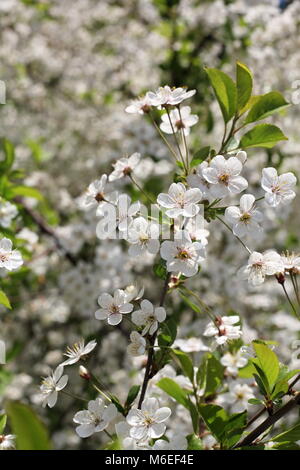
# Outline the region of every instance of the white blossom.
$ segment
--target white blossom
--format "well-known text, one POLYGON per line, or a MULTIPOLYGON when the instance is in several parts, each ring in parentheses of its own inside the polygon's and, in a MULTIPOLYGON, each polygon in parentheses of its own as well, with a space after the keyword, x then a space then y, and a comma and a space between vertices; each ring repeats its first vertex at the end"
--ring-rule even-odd
POLYGON ((3 238, 0 242, 0 268, 4 268, 10 271, 17 269, 23 264, 23 260, 21 254, 18 250, 12 250, 12 242, 11 240, 7 238, 3 238))
POLYGON ((300 274, 300 256, 299 254, 289 253, 288 252, 283 255, 281 255, 281 258, 286 272, 294 274, 300 274))
POLYGON ((247 235, 254 236, 258 236, 256 235, 263 230, 259 224, 263 219, 263 216, 261 212, 256 209, 255 202, 255 197, 250 194, 246 194, 241 197, 240 202, 240 207, 234 206, 227 207, 225 211, 225 219, 232 225, 232 229, 234 234, 239 237, 243 237, 247 235))
POLYGON ((210 191, 213 196, 217 198, 222 198, 231 193, 234 194, 238 194, 247 188, 248 184, 244 177, 239 176, 242 170, 243 166, 239 159, 232 157, 226 160, 223 155, 216 155, 211 161, 209 167, 203 169, 202 173, 205 179, 211 184, 210 191))
POLYGON ((106 190, 107 182, 107 175, 103 174, 99 180, 96 180, 90 184, 85 192, 79 199, 79 205, 81 209, 85 210, 89 210, 89 209, 98 207, 102 204, 107 201, 112 202, 116 199, 116 193, 110 190, 106 190))
POLYGON ((205 256, 205 251, 203 245, 198 242, 192 242, 189 233, 186 231, 179 231, 175 234, 174 241, 169 241, 167 240, 162 243, 160 252, 163 259, 167 261, 167 270, 170 272, 181 273, 187 277, 191 277, 197 273, 200 262, 204 260, 205 256))
POLYGON ((141 309, 133 312, 132 316, 132 320, 136 325, 140 326, 144 326, 142 333, 143 336, 147 334, 153 335, 158 328, 158 324, 164 321, 166 317, 166 310, 162 307, 158 307, 154 308, 153 304, 148 300, 145 299, 140 303, 141 309))
POLYGON ((255 398, 251 388, 246 384, 232 384, 229 388, 229 392, 220 395, 218 402, 221 404, 227 404, 231 405, 231 411, 235 413, 241 412, 247 409, 249 405, 247 400, 255 398))
POLYGON ((242 336, 242 332, 239 325, 236 326, 240 319, 236 314, 232 316, 221 316, 223 317, 218 316, 214 321, 209 322, 203 334, 204 336, 209 337, 214 337, 216 342, 217 346, 226 344, 228 341, 238 339, 242 336))
POLYGON ((164 433, 166 429, 165 421, 168 419, 171 414, 170 408, 166 407, 160 408, 158 400, 155 398, 146 398, 143 402, 141 409, 132 408, 129 412, 126 419, 128 424, 131 426, 130 432, 130 436, 135 439, 143 441, 153 438, 154 439, 161 437, 164 433))
POLYGON ((161 451, 166 450, 186 450, 188 445, 186 437, 182 434, 180 433, 176 434, 168 441, 161 439, 156 440, 153 446, 153 450, 157 450, 161 451))
POLYGON ((95 340, 93 340, 87 343, 87 345, 84 345, 84 341, 80 339, 79 343, 75 343, 72 347, 68 347, 66 352, 65 355, 69 358, 61 364, 64 366, 67 365, 71 365, 78 362, 80 360, 86 356, 92 351, 93 351, 97 344, 95 340))
POLYGON ((178 105, 183 101, 193 96, 196 92, 196 90, 192 90, 188 91, 184 88, 181 87, 177 88, 173 88, 173 89, 168 86, 160 87, 154 92, 148 92, 148 97, 150 100, 152 106, 156 106, 160 108, 161 106, 172 105, 178 105))
POLYGON ((159 224, 152 222, 148 222, 145 218, 141 217, 137 217, 130 225, 128 229, 128 235, 126 239, 131 245, 128 252, 130 256, 140 256, 148 252, 152 254, 156 254, 159 250, 160 243, 158 239, 159 235, 159 224))
POLYGON ((146 341, 144 337, 134 330, 130 335, 130 339, 131 343, 128 345, 127 350, 130 355, 135 357, 145 354, 146 346, 146 341))
POLYGON ((294 199, 296 195, 294 190, 297 180, 294 174, 290 172, 278 176, 277 169, 270 167, 262 169, 262 178, 261 182, 262 188, 266 191, 265 196, 265 200, 270 206, 275 207, 281 204, 288 204, 294 199))
POLYGON ((202 198, 202 194, 200 189, 196 188, 188 189, 181 183, 172 183, 169 189, 168 194, 164 193, 159 193, 157 200, 158 204, 165 208, 167 208, 166 215, 171 218, 175 218, 181 215, 185 217, 193 217, 199 212, 200 208, 197 204, 202 198))
POLYGON ((40 389, 42 393, 43 399, 43 406, 47 405, 51 408, 55 406, 58 396, 58 392, 62 390, 67 385, 68 379, 68 375, 62 375, 64 369, 63 365, 59 365, 54 372, 49 376, 43 379, 40 389))
POLYGON ((173 134, 173 130, 176 132, 183 130, 185 136, 188 136, 190 132, 190 128, 198 122, 198 116, 191 114, 191 108, 188 106, 183 106, 180 110, 176 109, 171 110, 168 116, 168 113, 166 113, 161 116, 162 122, 160 125, 160 129, 164 132, 168 134, 173 134))
POLYGON ((7 434, 9 435, 0 435, 0 450, 14 450, 15 448, 15 442, 16 436, 11 434, 7 434))
POLYGON ((113 298, 110 294, 106 293, 101 294, 98 299, 98 303, 101 308, 96 311, 95 314, 96 319, 101 320, 107 319, 108 324, 113 325, 118 325, 122 320, 123 315, 132 312, 133 308, 132 304, 127 302, 126 295, 124 291, 120 289, 116 289, 113 298))
POLYGON ((241 268, 238 273, 244 279, 248 279, 249 284, 256 286, 261 284, 264 282, 266 275, 274 275, 277 273, 281 273, 284 269, 283 261, 280 256, 277 252, 271 250, 263 254, 255 251, 250 255, 247 265, 241 268))
POLYGON ((118 412, 114 404, 107 405, 106 407, 104 402, 101 398, 97 398, 97 399, 89 401, 87 410, 83 410, 76 413, 72 421, 80 425, 76 427, 76 432, 81 438, 85 438, 89 437, 93 434, 102 431, 107 428, 111 421, 116 418, 118 412))
POLYGON ((114 170, 109 176, 109 181, 114 181, 123 177, 131 175, 131 174, 139 163, 141 156, 139 153, 134 153, 129 157, 125 157, 118 160, 113 166, 114 166, 114 170))
POLYGON ((151 104, 152 106, 151 100, 149 96, 149 92, 147 92, 146 95, 138 99, 134 100, 132 100, 131 104, 126 107, 125 110, 127 113, 136 114, 136 113, 141 114, 148 114, 151 109, 151 104))
POLYGON ((17 216, 18 212, 18 211, 17 207, 9 202, 2 199, 0 199, 0 225, 5 228, 6 228, 10 227, 12 220, 17 216))
POLYGON ((226 367, 226 372, 230 375, 235 377, 238 373, 238 369, 244 367, 248 363, 248 359, 247 358, 243 356, 243 352, 244 351, 240 350, 233 354, 229 352, 228 352, 222 356, 221 361, 220 361, 223 366, 226 367))
POLYGON ((188 175, 187 180, 188 183, 191 188, 199 188, 201 191, 203 200, 211 200, 212 196, 210 192, 211 185, 208 181, 204 176, 203 171, 208 168, 209 168, 209 164, 207 161, 203 161, 194 169, 195 173, 188 175))

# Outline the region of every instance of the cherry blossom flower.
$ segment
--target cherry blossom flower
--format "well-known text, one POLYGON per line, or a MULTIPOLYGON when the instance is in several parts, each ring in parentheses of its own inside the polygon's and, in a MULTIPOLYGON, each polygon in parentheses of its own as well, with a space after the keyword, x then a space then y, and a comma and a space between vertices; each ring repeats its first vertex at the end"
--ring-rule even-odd
POLYGON ((128 353, 132 356, 140 356, 144 354, 145 354, 146 346, 146 341, 144 337, 134 330, 130 335, 130 340, 131 342, 127 348, 128 353))
POLYGON ((15 442, 16 436, 11 434, 7 434, 9 435, 0 435, 0 450, 14 450, 15 448, 15 442))
POLYGON ((120 236, 126 238, 126 233, 129 227, 133 220, 133 217, 140 211, 141 207, 141 203, 138 201, 131 204, 131 198, 126 194, 120 194, 117 199, 114 207, 112 207, 110 203, 104 203, 101 207, 101 214, 98 207, 97 215, 102 215, 106 215, 106 220, 101 219, 97 225, 96 230, 96 234, 98 238, 102 240, 115 237, 117 227, 121 233, 120 236))
POLYGON ((201 191, 203 200, 211 200, 212 196, 210 192, 211 185, 203 175, 203 171, 208 168, 209 168, 209 165, 207 161, 203 161, 194 169, 195 173, 188 175, 187 180, 188 183, 191 188, 199 188, 201 191))
POLYGON ((228 352, 222 357, 220 361, 223 366, 226 367, 226 372, 231 376, 236 377, 238 373, 238 369, 241 368, 245 367, 248 362, 247 358, 243 356, 243 352, 244 351, 240 350, 235 353, 236 354, 230 354, 232 353, 228 352))
POLYGON ((247 235, 254 236, 263 230, 259 224, 263 219, 262 213, 256 209, 255 204, 255 197, 250 194, 246 194, 241 197, 240 202, 240 207, 232 206, 226 208, 225 213, 225 217, 227 221, 233 225, 232 229, 234 234, 239 237, 243 237, 247 235))
POLYGON ((140 303, 141 309, 133 312, 132 316, 132 320, 136 325, 140 326, 144 326, 142 333, 143 336, 147 334, 153 335, 158 328, 158 324, 164 321, 166 317, 166 312, 164 308, 160 307, 154 308, 153 304, 148 300, 145 299, 140 303))
MULTIPOLYGON (((204 220, 203 216, 198 215, 197 217, 193 218, 189 218, 184 224, 184 229, 188 232, 190 236, 192 241, 199 241, 205 247, 208 243, 208 237, 210 233, 208 230, 203 228, 205 224, 205 220, 204 220)), ((176 228, 176 224, 175 222, 175 226, 176 228)))
POLYGON ((239 159, 235 157, 231 157, 227 160, 221 155, 216 155, 211 161, 209 167, 203 169, 202 173, 204 177, 211 185, 210 191, 213 196, 217 198, 222 198, 231 193, 234 194, 238 194, 247 188, 248 184, 244 177, 239 176, 242 170, 243 166, 239 159))
POLYGON ((68 347, 66 352, 65 355, 69 358, 61 364, 64 366, 67 365, 71 365, 78 362, 80 360, 86 356, 92 351, 93 351, 97 344, 95 340, 90 341, 87 345, 84 345, 84 341, 80 339, 79 343, 75 343, 72 347, 68 347))
POLYGON ((98 302, 101 308, 95 312, 95 317, 99 320, 103 320, 107 319, 108 324, 115 326, 119 324, 122 320, 123 315, 132 312, 133 308, 132 304, 127 302, 125 292, 120 289, 116 289, 113 298, 110 294, 106 293, 99 295, 98 302))
POLYGON ((190 128, 198 122, 198 116, 191 114, 191 108, 188 106, 183 106, 180 110, 176 109, 171 110, 168 116, 168 113, 166 113, 161 116, 162 122, 160 125, 160 129, 164 132, 168 134, 173 134, 173 130, 176 132, 183 130, 185 136, 188 136, 190 132, 190 128), (170 114, 170 119, 168 118, 170 114))
POLYGON ((281 204, 288 204, 294 199, 296 195, 293 189, 297 182, 297 180, 294 174, 290 172, 278 176, 277 169, 270 167, 262 169, 262 178, 261 182, 262 188, 266 191, 265 196, 265 200, 270 206, 275 207, 281 204))
POLYGON ((144 287, 139 287, 139 285, 137 284, 130 284, 132 285, 128 285, 125 289, 126 301, 129 302, 133 301, 134 300, 139 300, 143 297, 144 291, 144 287))
POLYGON ((48 405, 51 409, 55 406, 58 396, 58 392, 62 390, 67 385, 68 379, 68 375, 62 375, 64 369, 63 365, 59 365, 54 372, 49 376, 43 379, 40 389, 42 393, 43 399, 43 406, 48 405))
POLYGON ((130 432, 131 426, 126 422, 128 421, 119 421, 121 422, 115 424, 116 433, 118 437, 119 442, 121 443, 122 449, 127 450, 149 450, 152 448, 144 441, 140 441, 135 439, 130 436, 130 432))
POLYGON ((168 86, 160 87, 154 92, 148 92, 148 97, 150 100, 152 106, 159 107, 169 105, 177 105, 183 101, 193 96, 196 92, 196 90, 192 90, 188 91, 184 88, 181 87, 177 88, 173 88, 173 89, 168 86))
POLYGON ((6 228, 10 227, 12 220, 17 216, 18 212, 18 210, 16 206, 7 201, 0 199, 0 225, 5 228, 6 228))
POLYGON ((89 185, 86 191, 79 199, 79 204, 80 208, 84 210, 88 210, 92 208, 101 206, 102 203, 107 201, 112 202, 115 198, 116 193, 111 191, 106 191, 107 179, 108 179, 106 174, 103 174, 99 180, 96 180, 89 185))
POLYGON ((126 107, 125 110, 127 113, 136 114, 136 113, 141 114, 146 114, 150 112, 152 103, 151 104, 151 100, 149 96, 149 92, 147 92, 146 95, 138 99, 132 101, 131 104, 126 107))
POLYGON ((159 401, 155 398, 148 398, 143 401, 141 409, 131 409, 128 414, 126 419, 128 424, 131 426, 130 432, 130 436, 135 439, 143 441, 150 439, 155 439, 161 437, 164 433, 166 429, 164 422, 168 419, 171 414, 170 408, 166 407, 160 408, 159 401))
POLYGON ((179 231, 175 234, 174 241, 164 241, 161 246, 161 257, 167 261, 167 270, 170 272, 180 272, 187 277, 191 277, 197 273, 200 262, 204 260, 205 256, 205 251, 203 246, 201 243, 192 241, 188 232, 184 230, 183 231, 179 231))
POLYGON ((241 412, 247 409, 249 405, 247 400, 255 398, 251 388, 246 384, 231 384, 229 387, 229 392, 222 394, 217 401, 221 404, 227 404, 231 405, 231 411, 235 413, 241 412))
POLYGON ((160 243, 158 239, 159 235, 159 225, 153 222, 149 222, 142 217, 137 217, 130 225, 128 229, 128 234, 126 239, 131 245, 128 252, 130 256, 140 256, 148 252, 152 254, 156 254, 159 250, 160 243))
POLYGON ((23 260, 21 254, 18 250, 12 250, 12 242, 11 240, 7 238, 3 238, 0 242, 0 268, 4 268, 10 271, 18 269, 23 263, 23 260))
POLYGON ((200 338, 194 337, 189 337, 191 338, 183 339, 176 339, 173 344, 174 348, 177 348, 184 352, 188 353, 195 352, 204 351, 208 351, 209 349, 202 341, 200 338))
POLYGON ((234 315, 232 316, 225 316, 219 317, 221 316, 216 317, 215 321, 210 322, 207 326, 203 334, 204 336, 209 337, 214 337, 216 342, 217 346, 226 344, 230 340, 238 339, 242 336, 242 332, 239 325, 235 326, 239 321, 239 316, 234 315))
POLYGON ((250 285, 257 286, 263 283, 265 279, 266 275, 274 275, 283 272, 284 268, 283 262, 280 256, 277 252, 271 250, 263 254, 255 251, 249 256, 248 264, 240 269, 238 273, 241 275, 243 279, 248 279, 250 285))
POLYGON ((282 263, 283 261, 285 271, 289 273, 296 274, 300 274, 300 256, 299 254, 289 253, 288 252, 282 255, 281 254, 282 263))
POLYGON ((109 176, 109 181, 114 181, 123 177, 131 175, 131 174, 139 163, 141 157, 140 153, 134 153, 129 157, 125 157, 118 160, 113 166, 114 166, 114 170, 109 176))
POLYGON ((97 398, 97 399, 89 401, 87 410, 83 410, 76 413, 72 421, 80 425, 76 427, 76 432, 81 438, 85 438, 89 437, 95 433, 102 431, 107 428, 111 421, 115 419, 118 413, 117 409, 114 404, 107 405, 106 407, 104 402, 101 398, 97 398))
POLYGON ((185 217, 194 217, 198 213, 200 209, 197 204, 202 198, 202 194, 200 189, 196 188, 188 189, 181 183, 172 183, 169 189, 168 194, 164 193, 159 193, 157 200, 158 204, 165 208, 167 208, 166 215, 171 218, 175 218, 181 215, 185 217))
POLYGON ((165 450, 186 450, 188 445, 186 437, 182 434, 177 434, 177 433, 168 441, 161 439, 156 440, 152 448, 154 450, 162 451, 165 450))

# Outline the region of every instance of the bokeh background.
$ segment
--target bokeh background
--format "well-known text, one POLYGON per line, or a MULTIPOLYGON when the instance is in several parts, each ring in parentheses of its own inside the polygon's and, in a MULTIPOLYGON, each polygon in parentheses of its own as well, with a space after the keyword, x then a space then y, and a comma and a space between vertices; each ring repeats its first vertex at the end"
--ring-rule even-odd
MULTIPOLYGON (((95 214, 79 211, 78 198, 89 183, 104 172, 109 172, 116 158, 138 151, 144 158, 138 170, 138 177, 147 190, 155 194, 168 186, 173 172, 171 161, 151 124, 140 116, 126 114, 124 110, 129 100, 160 85, 186 86, 198 92, 190 103, 200 119, 190 138, 192 150, 207 144, 218 145, 222 134, 222 120, 203 68, 206 64, 234 75, 236 59, 244 62, 254 73, 256 93, 279 90, 292 105, 275 119, 290 140, 272 150, 250 150, 246 174, 252 190, 261 196, 259 183, 262 166, 275 166, 282 172, 292 170, 299 176, 300 36, 300 1, 277 0, 0 0, 0 79, 6 83, 6 103, 0 107, 0 135, 12 141, 16 149, 15 168, 24 172, 24 184, 38 188, 45 198, 42 202, 27 197, 28 213, 14 222, 14 231, 26 240, 27 258, 25 268, 3 281, 13 306, 12 312, 0 306, 0 333, 8 345, 8 364, 0 369, 0 409, 9 400, 19 400, 30 405, 48 427, 54 449, 100 448, 106 438, 98 435, 83 442, 74 432, 73 415, 82 405, 63 395, 54 410, 42 409, 39 391, 40 377, 46 375, 62 360, 65 347, 81 338, 96 338, 98 347, 89 364, 115 394, 124 399, 130 386, 140 380, 142 360, 132 361, 124 352, 128 343, 128 329, 107 327, 93 318, 99 293, 126 286, 137 280, 144 285, 149 298, 155 299, 157 290, 152 272, 152 258, 136 261, 128 257, 126 248, 116 241, 102 242, 95 237, 96 220, 95 214), (43 223, 38 223, 30 215, 30 210, 39 213, 43 223), (46 226, 55 232, 55 237, 44 232, 46 226)), ((299 328, 275 284, 266 283, 263 288, 250 290, 235 274, 245 260, 244 254, 219 224, 211 224, 208 257, 196 286, 203 299, 217 312, 237 311, 243 319, 247 339, 270 338, 278 341, 282 361, 291 362, 291 344, 299 337, 299 328)), ((297 200, 282 213, 266 209, 266 230, 263 239, 253 241, 258 251, 267 248, 298 250, 299 206, 297 200)), ((200 336, 207 319, 199 317, 175 296, 171 311, 182 318, 178 337, 200 336)), ((70 372, 73 393, 94 397, 93 393, 79 376, 76 366, 70 372)), ((189 430, 189 421, 180 408, 171 426, 189 430)), ((127 188, 135 198, 134 188, 127 188)))

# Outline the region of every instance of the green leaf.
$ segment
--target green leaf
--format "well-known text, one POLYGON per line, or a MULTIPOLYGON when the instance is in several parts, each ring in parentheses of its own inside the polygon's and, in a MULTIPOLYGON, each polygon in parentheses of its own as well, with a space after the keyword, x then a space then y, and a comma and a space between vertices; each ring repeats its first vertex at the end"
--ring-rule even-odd
POLYGON ((30 407, 24 404, 17 402, 11 402, 13 401, 7 403, 6 409, 7 415, 10 421, 10 424, 13 432, 16 436, 16 444, 18 450, 50 450, 52 447, 48 434, 47 429, 30 407))
POLYGON ((167 274, 166 263, 162 260, 159 261, 161 262, 154 264, 153 269, 155 275, 159 278, 164 280, 167 278, 167 274))
POLYGON ((254 349, 261 368, 267 379, 269 386, 271 391, 274 386, 279 373, 279 361, 275 353, 266 345, 259 342, 253 341, 252 344, 254 349))
POLYGON ((171 317, 169 319, 162 324, 160 336, 159 334, 158 339, 158 344, 160 347, 163 346, 171 346, 175 340, 177 335, 177 324, 175 320, 171 317))
POLYGON ((0 418, 0 435, 3 434, 5 427, 6 427, 7 417, 6 415, 1 415, 0 418))
POLYGON ((290 441, 294 442, 300 440, 300 423, 289 430, 282 433, 272 438, 272 441, 279 442, 286 442, 290 441))
POLYGON ((0 291, 0 304, 1 304, 10 309, 12 308, 9 300, 5 293, 1 290, 0 291))
POLYGON ((206 68, 206 71, 209 77, 211 84, 213 88, 221 110, 225 123, 229 122, 234 115, 236 111, 237 105, 237 91, 236 86, 234 82, 228 75, 223 72, 213 68, 206 68))
POLYGON ((198 436, 194 434, 191 434, 187 436, 187 440, 188 444, 187 450, 203 450, 203 445, 202 441, 198 436))
POLYGON ((183 372, 190 380, 193 384, 194 376, 194 370, 193 363, 189 356, 185 353, 179 350, 173 349, 172 352, 176 357, 179 361, 183 372))
POLYGON ((179 403, 181 404, 188 409, 189 409, 189 400, 188 400, 186 391, 183 390, 176 382, 171 379, 167 378, 162 378, 156 385, 179 403))
POLYGON ((44 199, 43 195, 36 189, 32 187, 22 186, 24 185, 17 185, 19 186, 14 186, 9 188, 8 193, 9 197, 12 197, 21 196, 33 198, 38 200, 43 201, 44 199))
POLYGON ((209 156, 210 152, 210 146, 206 146, 197 151, 193 157, 190 165, 191 167, 192 168, 200 164, 209 156))
POLYGON ((253 84, 253 78, 251 72, 246 65, 240 62, 237 62, 236 67, 236 72, 237 94, 237 105, 239 112, 245 107, 249 100, 251 96, 253 84))
POLYGON ((138 394, 140 389, 140 385, 133 385, 130 389, 128 393, 128 395, 125 404, 125 408, 129 408, 134 401, 138 394))
POLYGON ((116 407, 119 412, 123 415, 126 416, 126 412, 124 408, 121 404, 119 400, 116 396, 110 394, 110 397, 112 402, 116 407))
POLYGON ((191 309, 197 313, 201 313, 201 309, 195 304, 187 297, 184 294, 180 293, 180 296, 184 301, 191 309))
POLYGON ((259 98, 252 107, 249 112, 246 118, 245 123, 247 124, 264 119, 285 107, 289 105, 284 98, 279 92, 273 91, 259 97, 259 98))
POLYGON ((14 162, 15 156, 14 147, 12 143, 7 139, 4 138, 2 141, 2 146, 4 153, 5 157, 4 161, 1 161, 0 166, 0 171, 3 172, 8 172, 11 168, 14 162))
POLYGON ((225 410, 221 407, 217 405, 209 404, 203 404, 199 406, 199 411, 201 415, 207 426, 212 433, 218 441, 222 441, 225 425, 228 419, 228 416, 225 410))
POLYGON ((103 449, 104 450, 111 450, 109 451, 116 450, 123 450, 121 444, 120 439, 119 441, 118 437, 115 437, 112 441, 108 442, 103 449))
POLYGON ((259 124, 246 133, 242 138, 238 146, 242 149, 254 147, 258 147, 271 148, 280 141, 284 140, 288 140, 286 136, 283 133, 277 126, 269 124, 259 124))
POLYGON ((224 368, 221 364, 219 360, 218 360, 212 355, 208 355, 206 369, 206 377, 205 396, 213 395, 217 390, 221 384, 223 380, 224 374, 224 368))
POLYGON ((258 400, 260 399, 251 398, 253 399, 249 399, 248 402, 249 404, 258 405, 263 405, 264 401, 263 403, 263 400, 258 400))
POLYGON ((229 417, 226 424, 224 428, 224 441, 226 447, 230 448, 236 444, 239 440, 247 423, 247 411, 242 411, 244 412, 234 414, 229 417))
POLYGON ((300 446, 294 442, 281 442, 274 445, 274 446, 267 450, 300 450, 300 446))

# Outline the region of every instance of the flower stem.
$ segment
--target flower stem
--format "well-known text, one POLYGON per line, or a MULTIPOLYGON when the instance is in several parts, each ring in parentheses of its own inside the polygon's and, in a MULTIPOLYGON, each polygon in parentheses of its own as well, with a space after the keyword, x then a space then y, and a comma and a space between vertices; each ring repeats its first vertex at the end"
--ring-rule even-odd
POLYGON ((250 255, 251 253, 251 251, 246 245, 238 236, 234 234, 231 228, 222 218, 217 215, 216 214, 216 218, 226 226, 230 231, 238 240, 243 246, 247 251, 250 255))

